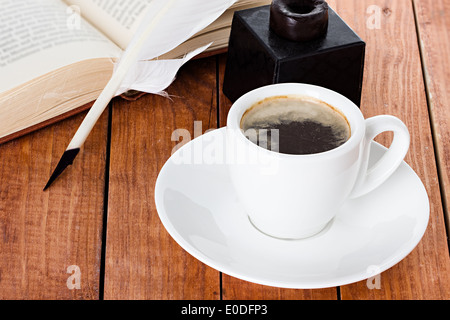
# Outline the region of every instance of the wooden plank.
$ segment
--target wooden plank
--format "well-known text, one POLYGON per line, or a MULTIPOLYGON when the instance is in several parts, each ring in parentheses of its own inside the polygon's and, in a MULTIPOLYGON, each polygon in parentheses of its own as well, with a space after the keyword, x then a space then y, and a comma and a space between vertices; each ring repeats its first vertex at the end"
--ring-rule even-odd
MULTIPOLYGON (((413 10, 411 0, 336 0, 329 2, 341 16, 367 43, 365 71, 361 109, 366 117, 382 114, 390 114, 398 117, 404 121, 410 130, 411 136, 411 148, 405 160, 416 172, 424 183, 429 196, 431 208, 429 225, 424 237, 414 251, 397 265, 381 274, 381 289, 369 289, 365 281, 342 287, 341 291, 342 299, 448 299, 450 295, 450 264, 436 164, 421 65, 413 10), (379 25, 373 20, 379 12, 379 25)), ((385 145, 389 144, 390 135, 383 135, 377 140, 385 145)))
POLYGON ((443 0, 414 0, 416 18, 422 55, 422 60, 426 84, 430 114, 432 122, 432 129, 434 134, 435 144, 438 161, 438 166, 445 209, 446 216, 447 228, 450 228, 450 126, 450 67, 450 2, 443 0))
POLYGON ((194 121, 202 121, 203 130, 217 127, 216 96, 216 68, 215 57, 190 62, 182 68, 176 80, 167 91, 171 95, 171 99, 153 95, 147 95, 132 103, 119 102, 114 104, 112 124, 111 152, 105 271, 105 299, 220 299, 220 273, 203 264, 184 251, 167 233, 160 221, 155 208, 154 195, 154 187, 158 173, 178 142, 171 141, 172 132, 177 129, 188 129, 193 137, 194 121))
MULTIPOLYGON (((284 289, 260 285, 240 280, 224 274, 222 282, 222 295, 224 300, 309 300, 333 300, 337 299, 337 291, 335 288, 331 288, 311 290, 302 290, 284 289)), ((219 62, 219 79, 220 83, 219 100, 219 119, 220 127, 226 126, 226 121, 228 112, 232 104, 228 98, 222 93, 222 85, 226 64, 226 55, 225 54, 218 56, 219 62)))
POLYGON ((45 193, 42 190, 50 175, 86 113, 83 113, 0 146, 0 233, 0 299, 98 299, 104 190, 105 164, 108 119, 104 114, 87 140, 73 166, 65 172, 45 193), (68 287, 67 282, 72 275, 73 284, 80 283, 80 289, 68 287), (75 279, 79 274, 79 282, 75 279))
POLYGON ((314 289, 306 289, 302 290, 298 289, 288 289, 266 286, 256 284, 241 280, 227 275, 223 275, 222 288, 223 300, 337 300, 337 295, 336 288, 314 289))

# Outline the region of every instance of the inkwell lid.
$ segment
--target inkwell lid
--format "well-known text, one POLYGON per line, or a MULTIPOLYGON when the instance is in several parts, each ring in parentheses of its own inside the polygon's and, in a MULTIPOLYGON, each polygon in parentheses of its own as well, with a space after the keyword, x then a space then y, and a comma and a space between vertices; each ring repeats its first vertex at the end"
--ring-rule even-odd
POLYGON ((328 4, 323 0, 273 0, 270 9, 270 27, 278 36, 292 41, 301 42, 308 41, 319 38, 326 34, 328 27, 328 4))

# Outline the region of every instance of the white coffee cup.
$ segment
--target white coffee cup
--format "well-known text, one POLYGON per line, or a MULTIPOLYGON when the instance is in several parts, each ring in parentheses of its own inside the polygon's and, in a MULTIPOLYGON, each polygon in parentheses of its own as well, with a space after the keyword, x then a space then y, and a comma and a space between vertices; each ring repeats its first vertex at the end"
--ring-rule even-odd
POLYGON ((227 153, 236 155, 239 160, 229 164, 230 176, 240 201, 254 226, 267 235, 285 239, 299 239, 309 237, 321 231, 332 220, 346 200, 364 195, 381 185, 400 165, 409 148, 410 138, 408 130, 402 121, 393 116, 381 115, 365 120, 359 108, 347 98, 333 91, 317 86, 293 83, 270 85, 256 89, 244 95, 233 104, 227 117, 227 153), (248 139, 240 127, 241 119, 245 112, 256 103, 266 98, 286 95, 307 96, 323 101, 340 111, 348 120, 351 130, 351 137, 341 146, 326 152, 306 155, 293 155, 274 152, 259 146, 248 139), (394 131, 394 137, 390 148, 376 164, 368 169, 368 164, 371 141, 379 134, 386 131, 394 131))

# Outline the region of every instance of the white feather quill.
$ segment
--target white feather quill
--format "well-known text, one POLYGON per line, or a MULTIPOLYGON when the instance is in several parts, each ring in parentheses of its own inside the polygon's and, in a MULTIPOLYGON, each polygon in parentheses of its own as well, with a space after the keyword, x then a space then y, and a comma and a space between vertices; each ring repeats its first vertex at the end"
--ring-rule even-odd
POLYGON ((112 98, 129 89, 133 89, 151 93, 159 93, 170 85, 180 67, 188 60, 206 48, 206 46, 186 55, 183 59, 165 60, 152 60, 170 51, 206 27, 214 21, 237 0, 152 0, 149 5, 147 13, 138 29, 115 67, 112 77, 99 96, 81 124, 62 157, 44 189, 47 189, 50 185, 75 158, 95 124, 112 98))

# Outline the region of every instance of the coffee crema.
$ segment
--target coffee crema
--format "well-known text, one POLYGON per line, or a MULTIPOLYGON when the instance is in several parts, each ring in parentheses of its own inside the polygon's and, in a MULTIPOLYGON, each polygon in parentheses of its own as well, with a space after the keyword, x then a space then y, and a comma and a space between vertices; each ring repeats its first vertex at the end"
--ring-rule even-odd
POLYGON ((350 126, 345 116, 333 107, 324 102, 310 97, 298 96, 277 96, 264 99, 255 104, 245 112, 241 120, 240 126, 247 138, 258 145, 266 149, 286 154, 300 155, 321 153, 338 147, 346 142, 351 136, 350 126))

